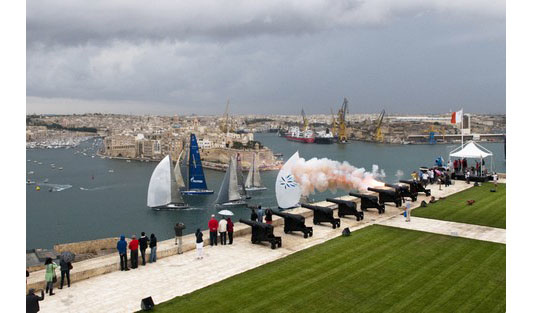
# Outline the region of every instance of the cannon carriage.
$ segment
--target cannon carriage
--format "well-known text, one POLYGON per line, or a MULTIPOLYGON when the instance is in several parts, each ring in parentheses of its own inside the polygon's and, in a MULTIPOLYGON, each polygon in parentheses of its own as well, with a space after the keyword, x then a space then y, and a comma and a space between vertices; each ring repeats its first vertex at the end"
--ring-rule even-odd
POLYGON ((326 198, 326 201, 334 203, 338 205, 338 216, 341 218, 348 215, 353 215, 356 217, 357 221, 363 220, 364 218, 364 212, 362 211, 358 211, 357 209, 357 205, 356 203, 352 201, 329 198, 326 198))
POLYGON ((402 197, 395 191, 397 190, 389 189, 382 189, 370 187, 366 189, 369 191, 377 192, 379 196, 379 203, 383 205, 385 205, 385 203, 390 202, 394 203, 396 207, 400 207, 402 204, 402 197))
POLYGON ((307 227, 305 224, 305 217, 301 215, 288 213, 286 212, 282 212, 278 210, 272 210, 272 213, 283 218, 284 220, 284 232, 287 234, 294 231, 299 231, 303 232, 304 238, 313 237, 313 231, 312 227, 307 227))
POLYGON ((349 195, 352 196, 356 197, 361 199, 361 209, 363 212, 370 208, 375 208, 377 209, 379 214, 381 214, 385 212, 385 206, 378 201, 378 196, 363 194, 350 192, 349 195))
POLYGON ((386 182, 385 186, 395 189, 396 191, 402 199, 405 197, 410 197, 412 201, 416 201, 417 199, 418 193, 416 192, 412 192, 409 185, 393 184, 387 184, 386 182))
POLYGON ((253 221, 243 219, 239 219, 239 222, 246 224, 252 227, 252 233, 251 240, 252 244, 257 244, 261 242, 266 241, 270 243, 271 249, 275 249, 282 246, 282 242, 281 237, 274 235, 273 231, 274 227, 272 225, 264 223, 253 221))
POLYGON ((340 219, 338 218, 334 218, 332 209, 327 207, 315 206, 317 205, 302 204, 301 206, 304 208, 312 210, 314 212, 313 219, 313 225, 317 225, 323 222, 332 224, 333 229, 340 227, 340 219))
POLYGON ((401 183, 408 184, 410 188, 410 192, 413 193, 417 194, 419 193, 423 193, 427 196, 429 196, 431 195, 431 191, 430 189, 426 189, 422 183, 423 182, 412 180, 400 180, 401 183))

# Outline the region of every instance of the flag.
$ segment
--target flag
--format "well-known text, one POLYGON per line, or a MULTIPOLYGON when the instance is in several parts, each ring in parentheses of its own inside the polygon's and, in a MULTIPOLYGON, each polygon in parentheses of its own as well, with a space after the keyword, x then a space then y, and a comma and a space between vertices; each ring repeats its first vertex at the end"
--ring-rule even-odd
POLYGON ((452 113, 451 122, 453 124, 455 124, 459 122, 462 122, 463 113, 463 109, 460 110, 452 113))

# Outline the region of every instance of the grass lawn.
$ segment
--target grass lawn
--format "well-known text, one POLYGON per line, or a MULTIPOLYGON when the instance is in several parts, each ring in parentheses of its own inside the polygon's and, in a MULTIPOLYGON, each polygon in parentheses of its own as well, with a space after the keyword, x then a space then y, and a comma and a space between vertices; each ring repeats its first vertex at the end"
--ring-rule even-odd
POLYGON ((497 192, 493 193, 489 189, 494 189, 494 185, 490 183, 485 183, 478 187, 473 187, 467 190, 457 193, 424 208, 420 207, 412 211, 412 216, 450 221, 500 228, 506 228, 506 185, 500 183, 497 188, 497 192), (472 199, 476 201, 473 205, 467 205, 466 201, 472 199))
MULTIPOLYGON (((340 237, 246 272, 186 295, 178 297, 156 306, 154 312, 410 312, 505 312, 505 263, 506 245, 375 225, 352 233, 350 237, 340 237)), ((228 267, 233 262, 228 259, 228 267)))

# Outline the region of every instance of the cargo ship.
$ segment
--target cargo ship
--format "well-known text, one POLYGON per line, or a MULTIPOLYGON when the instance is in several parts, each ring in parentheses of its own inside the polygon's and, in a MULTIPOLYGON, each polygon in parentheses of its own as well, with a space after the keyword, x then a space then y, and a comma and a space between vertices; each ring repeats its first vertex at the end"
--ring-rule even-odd
POLYGON ((319 144, 333 144, 335 141, 335 139, 333 135, 329 130, 329 129, 324 130, 326 131, 319 131, 315 137, 314 143, 319 144))
POLYGON ((315 142, 315 138, 313 133, 314 132, 310 130, 300 131, 299 127, 291 127, 289 131, 286 136, 287 140, 296 141, 304 143, 313 143, 315 142))

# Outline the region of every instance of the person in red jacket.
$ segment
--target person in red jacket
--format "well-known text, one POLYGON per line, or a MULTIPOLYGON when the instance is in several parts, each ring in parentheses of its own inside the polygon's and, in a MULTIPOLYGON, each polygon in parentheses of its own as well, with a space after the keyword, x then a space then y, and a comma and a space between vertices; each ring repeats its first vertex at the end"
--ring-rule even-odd
POLYGON ((213 246, 213 243, 216 247, 217 243, 217 239, 218 221, 215 219, 215 215, 211 215, 211 219, 209 220, 208 225, 210 233, 210 245, 213 246))
POLYGON ((228 234, 229 244, 230 246, 233 242, 233 239, 234 225, 230 218, 228 216, 227 221, 227 230, 228 234))
POLYGON ((138 267, 138 252, 139 242, 134 234, 133 236, 132 234, 132 239, 128 246, 130 250, 131 266, 132 269, 134 269, 138 267))

